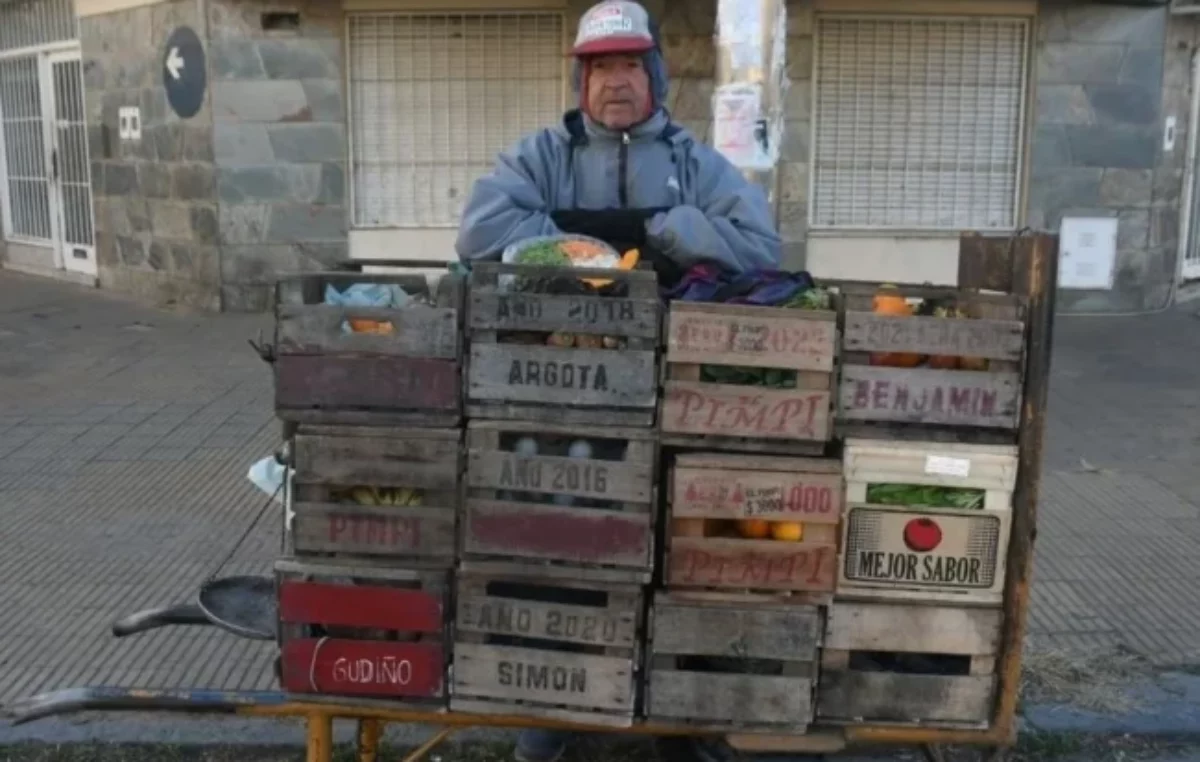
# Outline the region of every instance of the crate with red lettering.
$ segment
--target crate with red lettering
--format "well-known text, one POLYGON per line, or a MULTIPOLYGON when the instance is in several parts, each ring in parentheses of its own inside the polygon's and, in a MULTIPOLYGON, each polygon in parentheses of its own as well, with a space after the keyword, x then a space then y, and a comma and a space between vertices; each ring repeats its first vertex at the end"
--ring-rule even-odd
POLYGON ((837 592, 840 597, 980 604, 996 604, 1002 601, 1018 459, 1016 446, 847 439, 844 451, 847 509, 843 527, 842 558, 839 566, 837 592))
POLYGON ((455 560, 457 515, 461 492, 462 455, 460 447, 461 429, 410 429, 386 427, 300 426, 292 442, 294 471, 288 538, 292 553, 302 557, 336 557, 348 564, 376 563, 382 560, 418 560, 450 566, 455 560))
POLYGON ((832 385, 837 353, 836 311, 815 310, 674 301, 667 314, 663 393, 659 417, 663 446, 808 455, 821 455, 832 430, 832 385))
POLYGON ((277 416, 290 423, 425 426, 456 426, 461 418, 461 333, 464 287, 462 276, 447 273, 432 286, 423 274, 316 273, 285 277, 277 284, 274 368, 277 416), (359 285, 372 287, 388 298, 388 307, 367 307, 333 303, 343 298, 348 289, 359 285))
POLYGON ((686 594, 658 592, 649 618, 646 714, 651 721, 692 724, 698 729, 803 733, 811 723, 819 644, 823 627, 822 607, 788 602, 720 603, 693 599, 686 594))
POLYGON ((456 712, 531 716, 595 725, 627 727, 632 724, 638 693, 639 644, 643 633, 643 588, 636 585, 594 583, 575 580, 566 574, 510 575, 492 564, 466 562, 456 576, 457 600, 450 708, 456 712))
POLYGON ((588 425, 653 426, 657 396, 658 337, 661 309, 654 272, 537 267, 479 262, 472 267, 468 304, 469 360, 467 374, 467 408, 469 417, 588 425))
POLYGON ((657 442, 653 429, 569 426, 515 421, 472 421, 468 426, 467 487, 461 533, 463 558, 504 562, 527 571, 551 567, 571 570, 578 578, 605 581, 649 582, 653 567, 657 485, 657 442))
POLYGON ((783 593, 830 593, 834 588, 837 560, 837 529, 843 506, 841 463, 834 459, 792 458, 705 453, 675 455, 670 476, 668 506, 670 522, 667 534, 663 576, 666 588, 783 593))
POLYGON ((280 627, 280 678, 283 688, 291 693, 357 696, 401 701, 441 708, 446 701, 447 630, 451 571, 443 568, 352 567, 284 558, 276 562, 280 627))
POLYGON ((1019 423, 1025 334, 1023 297, 996 293, 981 293, 949 288, 907 286, 883 289, 857 284, 842 286, 842 302, 845 308, 843 366, 839 388, 839 424, 852 436, 930 439, 937 435, 985 443, 1012 443, 1019 423))
POLYGON ((829 609, 824 635, 816 712, 819 722, 834 724, 883 723, 890 724, 979 728, 989 725, 997 684, 994 664, 1000 653, 1003 609, 847 602, 839 600, 829 609))

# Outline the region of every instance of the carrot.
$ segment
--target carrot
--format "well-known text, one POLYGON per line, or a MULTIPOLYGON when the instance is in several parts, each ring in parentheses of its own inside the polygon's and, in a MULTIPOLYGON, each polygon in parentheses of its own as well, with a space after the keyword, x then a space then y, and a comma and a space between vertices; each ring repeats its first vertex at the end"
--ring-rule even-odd
POLYGON ((608 252, 603 248, 590 242, 578 240, 571 240, 560 243, 560 250, 573 260, 578 259, 589 259, 605 255, 608 252))

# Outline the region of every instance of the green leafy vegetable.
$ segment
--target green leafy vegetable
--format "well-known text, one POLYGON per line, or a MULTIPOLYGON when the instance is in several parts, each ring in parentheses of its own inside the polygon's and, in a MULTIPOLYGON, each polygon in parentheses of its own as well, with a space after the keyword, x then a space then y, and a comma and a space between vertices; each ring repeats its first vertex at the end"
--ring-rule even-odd
POLYGON ((890 483, 868 484, 867 491, 867 502, 872 504, 917 507, 968 509, 979 510, 983 508, 985 492, 979 489, 890 483))
POLYGON ((538 266, 569 266, 571 262, 567 254, 563 252, 555 242, 543 242, 531 246, 518 254, 515 261, 518 264, 538 266))

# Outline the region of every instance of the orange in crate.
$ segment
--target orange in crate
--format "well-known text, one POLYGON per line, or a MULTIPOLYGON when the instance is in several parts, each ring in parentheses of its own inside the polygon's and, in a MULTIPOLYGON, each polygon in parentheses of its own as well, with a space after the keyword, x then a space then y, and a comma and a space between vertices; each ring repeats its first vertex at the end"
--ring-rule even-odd
POLYGON ((744 519, 737 521, 737 528, 742 537, 752 539, 759 539, 766 538, 772 531, 771 523, 761 519, 744 519))
POLYGON ((770 533, 772 538, 779 541, 798 542, 802 541, 804 536, 804 527, 802 523, 794 522, 772 522, 770 528, 770 533))

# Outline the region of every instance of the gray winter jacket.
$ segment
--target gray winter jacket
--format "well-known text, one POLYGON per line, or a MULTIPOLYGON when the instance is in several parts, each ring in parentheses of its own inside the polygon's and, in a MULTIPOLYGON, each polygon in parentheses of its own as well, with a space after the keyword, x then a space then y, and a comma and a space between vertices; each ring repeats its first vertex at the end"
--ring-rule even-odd
POLYGON ((477 181, 464 211, 455 247, 462 261, 497 259, 505 246, 525 238, 560 233, 548 215, 562 209, 669 208, 647 222, 647 242, 684 268, 709 260, 736 271, 778 267, 782 248, 762 189, 748 182, 723 156, 671 121, 661 108, 650 119, 624 133, 611 131, 574 111, 568 113, 560 125, 531 134, 501 155, 493 172, 477 181), (622 195, 619 180, 622 143, 627 140, 626 187, 622 195))

